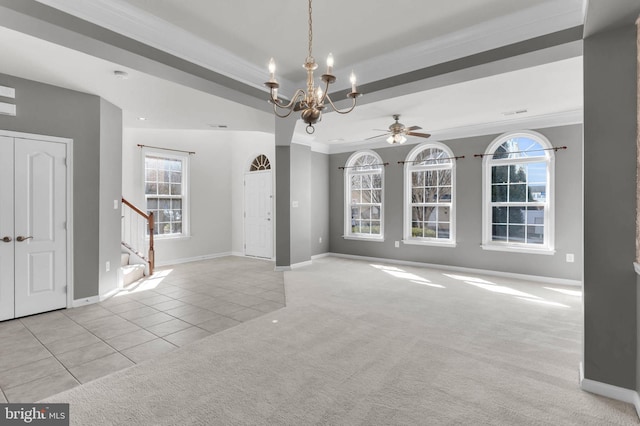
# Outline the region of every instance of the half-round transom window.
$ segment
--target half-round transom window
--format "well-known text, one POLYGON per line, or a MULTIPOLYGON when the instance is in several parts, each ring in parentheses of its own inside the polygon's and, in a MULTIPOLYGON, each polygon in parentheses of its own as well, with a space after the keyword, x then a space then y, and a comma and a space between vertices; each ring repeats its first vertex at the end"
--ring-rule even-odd
POLYGON ((270 170, 271 168, 269 160, 266 156, 261 154, 256 157, 251 164, 250 169, 251 172, 257 171, 270 170))

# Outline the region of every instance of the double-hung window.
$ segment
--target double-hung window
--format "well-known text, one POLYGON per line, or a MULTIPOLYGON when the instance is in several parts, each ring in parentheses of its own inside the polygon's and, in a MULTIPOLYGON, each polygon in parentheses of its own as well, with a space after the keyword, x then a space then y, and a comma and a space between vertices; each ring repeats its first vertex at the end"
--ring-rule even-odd
POLYGON ((455 164, 452 151, 446 146, 440 143, 433 142, 419 145, 410 152, 405 162, 404 231, 403 242, 407 244, 415 244, 449 246, 455 246, 455 164))
POLYGON ((144 188, 147 212, 154 214, 154 235, 161 237, 180 237, 189 235, 188 212, 188 156, 175 153, 170 154, 156 151, 145 151, 144 160, 144 188))
POLYGON ((382 240, 384 235, 383 199, 384 168, 381 158, 375 152, 367 150, 354 153, 348 160, 344 168, 345 186, 345 223, 344 238, 382 240))
POLYGON ((553 254, 554 221, 553 200, 554 178, 554 153, 551 145, 545 137, 539 133, 527 131, 502 135, 490 145, 483 159, 483 196, 484 200, 483 223, 483 248, 495 250, 516 251, 531 253, 553 254))

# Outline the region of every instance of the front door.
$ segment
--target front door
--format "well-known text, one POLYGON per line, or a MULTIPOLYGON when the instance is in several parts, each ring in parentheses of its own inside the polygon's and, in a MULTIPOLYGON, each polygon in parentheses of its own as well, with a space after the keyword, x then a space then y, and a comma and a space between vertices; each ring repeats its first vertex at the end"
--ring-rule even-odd
POLYGON ((1 137, 0 155, 3 166, 0 172, 4 178, 0 181, 0 202, 2 206, 0 217, 0 239, 8 236, 9 242, 0 241, 0 292, 6 294, 7 298, 0 298, 0 319, 24 316, 66 307, 67 303, 67 237, 66 233, 67 209, 67 195, 66 144, 28 139, 1 137), (13 211, 13 224, 8 218, 7 210, 13 211), (13 293, 12 307, 9 307, 10 293, 13 293), (12 176, 7 172, 11 161, 12 176), (8 290, 13 285, 13 291, 8 290))
POLYGON ((272 259, 273 255, 273 222, 272 207, 273 203, 272 188, 272 174, 269 169, 268 171, 258 171, 245 174, 245 255, 272 259))

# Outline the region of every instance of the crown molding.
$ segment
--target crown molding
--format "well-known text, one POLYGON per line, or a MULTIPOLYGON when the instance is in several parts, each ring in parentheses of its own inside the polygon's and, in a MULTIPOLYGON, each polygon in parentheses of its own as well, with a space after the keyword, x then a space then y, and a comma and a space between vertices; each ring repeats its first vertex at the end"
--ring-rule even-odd
MULTIPOLYGON (((504 133, 505 132, 526 129, 538 129, 568 125, 579 124, 583 123, 583 112, 581 108, 575 110, 565 111, 548 114, 482 123, 452 128, 431 130, 431 140, 442 141, 470 137, 504 133)), ((365 148, 370 149, 393 147, 382 139, 378 141, 366 141, 348 142, 340 144, 332 144, 324 143, 328 148, 328 153, 333 154, 350 152, 365 148)), ((406 145, 413 145, 424 142, 424 141, 408 142, 406 145)), ((318 145, 323 143, 318 142, 313 142, 318 145)))
MULTIPOLYGON (((361 84, 379 80, 483 52, 559 31, 583 25, 585 13, 585 4, 573 2, 546 2, 509 15, 482 22, 462 30, 450 33, 440 37, 401 48, 352 65, 349 69, 355 70, 361 84)), ((334 92, 350 88, 347 70, 337 74, 337 80, 333 87, 334 92)))
MULTIPOLYGON (((35 0, 41 3, 110 30, 127 37, 218 73, 247 85, 267 92, 266 88, 259 82, 265 81, 266 67, 261 68, 237 56, 229 51, 149 13, 135 7, 121 0, 96 0, 88 1, 66 0, 35 0)), ((282 79, 281 84, 294 86, 291 82, 282 79)))

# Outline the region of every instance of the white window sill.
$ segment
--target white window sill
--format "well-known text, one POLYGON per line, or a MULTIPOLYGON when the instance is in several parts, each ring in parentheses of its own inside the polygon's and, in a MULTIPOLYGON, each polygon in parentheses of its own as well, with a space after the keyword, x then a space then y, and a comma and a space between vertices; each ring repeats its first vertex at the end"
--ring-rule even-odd
POLYGON ((533 254, 548 255, 553 255, 557 252, 553 249, 545 248, 538 248, 515 246, 506 245, 488 244, 481 245, 482 249, 492 251, 497 251, 517 253, 533 254))
POLYGON ((402 240, 403 244, 409 245, 428 246, 454 248, 457 246, 457 243, 449 240, 444 240, 440 241, 434 240, 426 240, 410 239, 402 240))
POLYGON ((343 238, 347 240, 367 241, 374 242, 384 242, 384 237, 368 237, 349 235, 343 235, 343 238))

